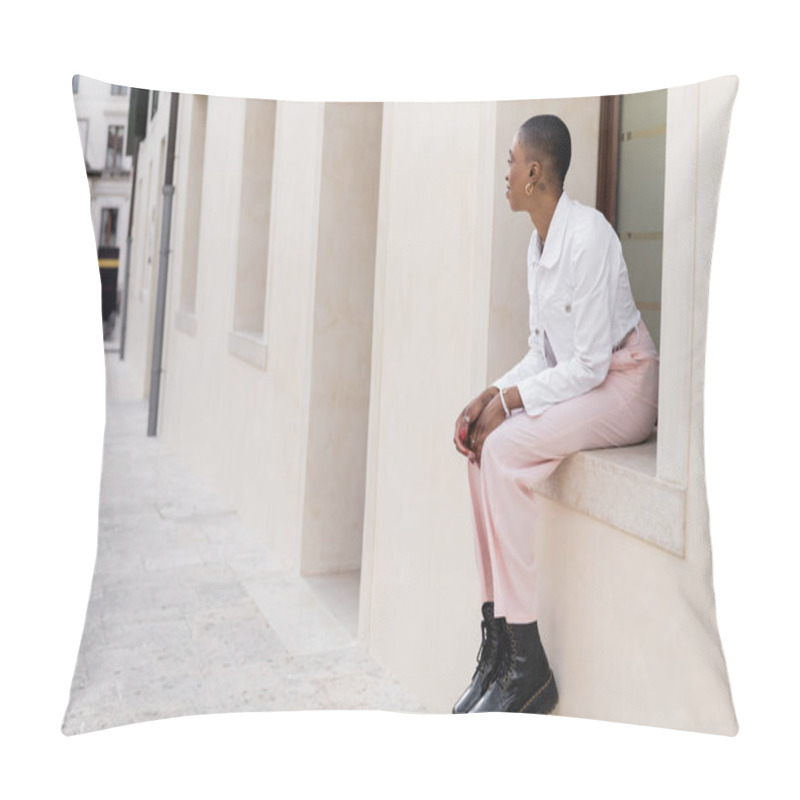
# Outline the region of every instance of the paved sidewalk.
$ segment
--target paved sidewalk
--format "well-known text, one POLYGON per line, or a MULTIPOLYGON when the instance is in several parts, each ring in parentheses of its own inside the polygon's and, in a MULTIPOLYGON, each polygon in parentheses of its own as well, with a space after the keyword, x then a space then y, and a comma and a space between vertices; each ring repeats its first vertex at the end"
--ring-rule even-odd
POLYGON ((68 707, 62 729, 65 734, 81 733, 140 721, 201 713, 309 709, 376 709, 404 711, 424 711, 411 696, 385 674, 356 639, 358 577, 356 573, 307 579, 283 573, 252 531, 156 437, 146 437, 147 404, 132 392, 126 365, 114 351, 106 353, 107 415, 100 502, 98 550, 90 600, 68 707))

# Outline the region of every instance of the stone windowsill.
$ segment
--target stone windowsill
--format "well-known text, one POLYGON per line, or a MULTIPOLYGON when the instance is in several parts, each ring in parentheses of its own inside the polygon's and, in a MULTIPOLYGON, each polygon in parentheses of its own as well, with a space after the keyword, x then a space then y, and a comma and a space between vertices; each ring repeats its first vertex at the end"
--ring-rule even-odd
POLYGON ((577 510, 680 557, 684 556, 685 489, 656 477, 656 437, 654 435, 644 443, 636 446, 579 452, 566 459, 546 482, 538 488, 537 492, 563 505, 577 510))
POLYGON ((257 334, 234 330, 229 332, 228 339, 228 349, 230 353, 260 369, 265 370, 267 362, 267 343, 257 334))

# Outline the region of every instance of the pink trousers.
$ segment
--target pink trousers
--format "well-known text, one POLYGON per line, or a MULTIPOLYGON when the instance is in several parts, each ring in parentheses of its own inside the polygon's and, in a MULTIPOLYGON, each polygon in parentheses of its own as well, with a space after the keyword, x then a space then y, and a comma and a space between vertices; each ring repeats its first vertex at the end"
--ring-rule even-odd
POLYGON ((641 321, 623 348, 613 354, 607 378, 600 386, 582 395, 557 404, 535 417, 522 412, 510 416, 485 439, 480 466, 469 462, 468 473, 476 533, 476 553, 482 601, 494 601, 496 616, 505 616, 508 622, 517 624, 538 620, 534 535, 537 501, 533 488, 551 474, 566 456, 582 450, 630 445, 643 441, 651 434, 656 421, 658 390, 658 362, 655 348, 645 324, 641 321))

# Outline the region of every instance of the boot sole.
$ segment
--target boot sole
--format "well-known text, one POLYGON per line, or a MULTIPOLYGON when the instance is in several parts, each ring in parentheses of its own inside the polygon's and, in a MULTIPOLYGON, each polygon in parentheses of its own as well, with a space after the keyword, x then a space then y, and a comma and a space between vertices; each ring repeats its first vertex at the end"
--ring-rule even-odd
POLYGON ((555 708, 558 702, 558 692, 552 670, 547 680, 525 704, 520 708, 519 713, 550 714, 555 708))

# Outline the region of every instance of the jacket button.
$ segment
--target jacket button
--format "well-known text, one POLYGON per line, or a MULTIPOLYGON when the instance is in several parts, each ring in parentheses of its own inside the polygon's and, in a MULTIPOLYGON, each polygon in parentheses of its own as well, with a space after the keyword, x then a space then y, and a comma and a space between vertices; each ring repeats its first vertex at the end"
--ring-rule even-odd
POLYGON ((567 304, 564 309, 566 311, 564 312, 570 313, 571 311, 571 304, 567 304))
POLYGON ((539 334, 539 330, 537 327, 534 331, 534 334, 538 336, 539 334))

